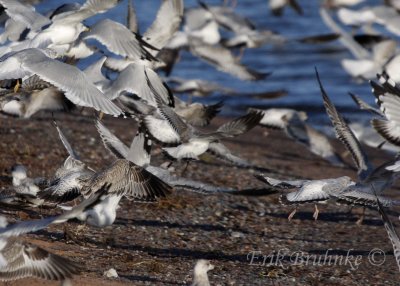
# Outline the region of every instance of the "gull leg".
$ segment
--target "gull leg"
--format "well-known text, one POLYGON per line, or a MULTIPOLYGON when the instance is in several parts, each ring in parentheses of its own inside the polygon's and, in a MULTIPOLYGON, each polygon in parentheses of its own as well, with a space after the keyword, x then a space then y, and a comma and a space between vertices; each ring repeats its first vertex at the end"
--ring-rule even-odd
POLYGON ((17 82, 14 88, 14 93, 17 93, 20 87, 20 82, 18 78, 17 81, 17 82))
POLYGON ((239 53, 237 57, 236 56, 236 60, 240 61, 242 58, 244 54, 245 48, 246 47, 241 47, 239 51, 239 53))
POLYGON ((297 211, 297 206, 296 206, 293 211, 289 214, 288 219, 290 222, 297 211))
POLYGON ((318 218, 319 210, 317 204, 314 205, 315 209, 313 216, 313 217, 316 221, 318 218))
POLYGON ((183 175, 186 171, 190 162, 191 161, 187 161, 185 167, 181 173, 181 176, 183 176, 183 175))
POLYGON ((348 215, 352 213, 352 208, 353 210, 354 205, 350 205, 350 207, 346 214, 348 214, 348 215))
POLYGON ((365 217, 365 215, 366 207, 363 207, 363 209, 362 213, 360 217, 356 222, 357 225, 361 225, 362 224, 365 217))

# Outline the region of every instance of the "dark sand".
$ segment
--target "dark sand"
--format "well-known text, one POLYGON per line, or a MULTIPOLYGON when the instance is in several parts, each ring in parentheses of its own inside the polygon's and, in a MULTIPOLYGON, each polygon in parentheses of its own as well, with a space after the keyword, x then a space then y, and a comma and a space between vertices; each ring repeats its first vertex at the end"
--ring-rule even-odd
MULTIPOLYGON (((223 194, 209 196, 178 190, 171 196, 157 204, 139 204, 123 201, 114 225, 104 229, 92 228, 73 222, 28 235, 27 239, 42 246, 51 251, 68 257, 82 265, 82 274, 74 278, 74 285, 190 285, 193 265, 198 258, 210 259, 216 267, 209 275, 212 285, 397 285, 399 274, 390 242, 376 210, 367 210, 365 222, 361 226, 355 225, 362 208, 355 208, 349 213, 349 207, 331 202, 320 206, 320 215, 318 221, 312 220, 313 205, 302 206, 292 221, 288 223, 287 216, 293 207, 280 205, 279 194, 255 197, 235 196, 223 194), (376 265, 369 263, 369 253, 374 249, 382 249, 386 254, 385 258, 377 254, 373 257, 376 265), (115 267, 120 277, 111 279, 103 277, 103 272, 115 267), (261 256, 250 265, 251 254, 255 251, 260 255, 269 256, 263 266, 261 256)), ((234 152, 264 169, 250 170, 234 167, 208 156, 205 161, 190 164, 184 176, 210 183, 241 189, 265 186, 252 175, 261 172, 282 178, 324 178, 348 175, 355 178, 356 172, 351 168, 340 168, 331 166, 285 136, 282 132, 263 129, 258 127, 244 136, 225 142, 234 152)), ((0 169, 0 187, 5 188, 11 185, 9 168, 16 163, 27 165, 31 177, 42 176, 50 177, 66 157, 66 153, 51 122, 51 116, 47 113, 42 113, 29 120, 16 119, 0 115, 1 152, 0 169)), ((76 112, 72 114, 57 114, 56 119, 84 161, 97 170, 105 168, 114 159, 103 146, 90 116, 86 118, 76 112)), ((104 123, 128 144, 136 131, 136 124, 130 120, 106 118, 104 123)), ((24 279, 6 285, 57 285, 59 283, 40 280, 24 279)), ((366 148, 375 165, 391 156, 366 148)), ((7 215, 10 220, 27 217, 27 213, 20 211, 7 215)), ((351 160, 340 143, 335 144, 351 166, 351 160)), ((159 163, 164 160, 160 154, 154 156, 153 163, 159 163)), ((43 210, 42 215, 56 214, 59 210, 43 210)), ((212 127, 221 124, 226 119, 215 119, 212 127)), ((40 218, 41 213, 29 213, 31 218, 40 218)), ((183 170, 184 164, 175 164, 177 171, 183 170)), ((397 193, 398 189, 394 188, 389 193, 397 193)), ((397 221, 396 216, 390 216, 393 221, 397 221)))

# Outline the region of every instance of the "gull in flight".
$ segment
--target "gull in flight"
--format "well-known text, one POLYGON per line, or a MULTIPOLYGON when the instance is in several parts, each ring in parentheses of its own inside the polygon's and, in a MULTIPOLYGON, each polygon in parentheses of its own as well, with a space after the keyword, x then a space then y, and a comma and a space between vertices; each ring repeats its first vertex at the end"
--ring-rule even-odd
POLYGON ((49 50, 43 50, 33 48, 7 54, 0 59, 0 79, 15 79, 22 78, 36 74, 40 78, 56 87, 65 93, 65 96, 73 103, 80 106, 90 107, 107 114, 118 116, 122 114, 122 110, 118 107, 87 79, 86 75, 77 68, 73 66, 65 64, 50 57, 55 55, 49 50))
MULTIPOLYGON (((18 238, 17 234, 7 234, 5 235, 0 233, 0 281, 10 281, 20 279, 27 277, 36 277, 49 280, 67 280, 72 278, 72 276, 79 273, 79 268, 77 264, 61 256, 51 253, 46 250, 35 245, 24 241, 18 238)), ((7 229, 7 222, 5 217, 0 216, 0 231, 7 229)))
POLYGON ((139 127, 138 131, 132 141, 130 147, 127 146, 106 127, 99 121, 97 121, 96 126, 105 147, 117 158, 126 159, 141 167, 145 168, 149 172, 175 188, 180 188, 205 194, 211 194, 224 192, 225 193, 231 193, 236 191, 225 187, 218 187, 201 182, 173 175, 166 169, 154 166, 150 164, 151 153, 150 155, 152 142, 147 133, 143 130, 143 127, 139 127))

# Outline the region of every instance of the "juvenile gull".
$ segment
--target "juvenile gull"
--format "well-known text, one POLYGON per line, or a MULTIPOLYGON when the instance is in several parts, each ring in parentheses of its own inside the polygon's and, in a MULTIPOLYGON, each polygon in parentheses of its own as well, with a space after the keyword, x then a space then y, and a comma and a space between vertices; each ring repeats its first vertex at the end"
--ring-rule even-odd
POLYGON ((110 185, 106 193, 101 196, 100 202, 77 217, 77 218, 84 221, 93 226, 102 227, 110 225, 115 221, 116 215, 116 210, 120 201, 124 196, 133 200, 148 202, 156 201, 159 197, 164 197, 171 192, 171 187, 167 184, 141 167, 125 159, 118 159, 108 167, 92 176, 86 183, 82 191, 84 197, 90 197, 103 189, 105 185, 110 185))
POLYGON ((50 180, 49 185, 44 189, 38 192, 38 196, 48 202, 63 203, 74 199, 81 195, 81 191, 84 186, 84 183, 94 175, 95 171, 87 166, 85 163, 80 160, 78 155, 73 149, 70 143, 55 121, 53 121, 58 132, 60 139, 69 155, 61 167, 58 168, 52 180, 50 180))
MULTIPOLYGON (((0 281, 10 281, 20 279, 27 277, 36 277, 49 280, 62 280, 71 279, 72 276, 79 273, 79 268, 77 264, 69 260, 58 255, 53 254, 31 243, 25 242, 13 237, 9 238, 2 238, 0 234, 0 281)), ((4 221, 0 224, 0 228, 6 226, 4 222, 5 217, 0 217, 4 221)))

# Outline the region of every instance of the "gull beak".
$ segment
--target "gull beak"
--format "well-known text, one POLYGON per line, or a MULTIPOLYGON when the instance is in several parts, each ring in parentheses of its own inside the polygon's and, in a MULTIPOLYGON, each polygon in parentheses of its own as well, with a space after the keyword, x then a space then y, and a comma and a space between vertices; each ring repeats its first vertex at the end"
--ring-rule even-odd
POLYGON ((17 93, 20 87, 20 82, 18 78, 17 81, 17 82, 14 88, 14 93, 17 93))

